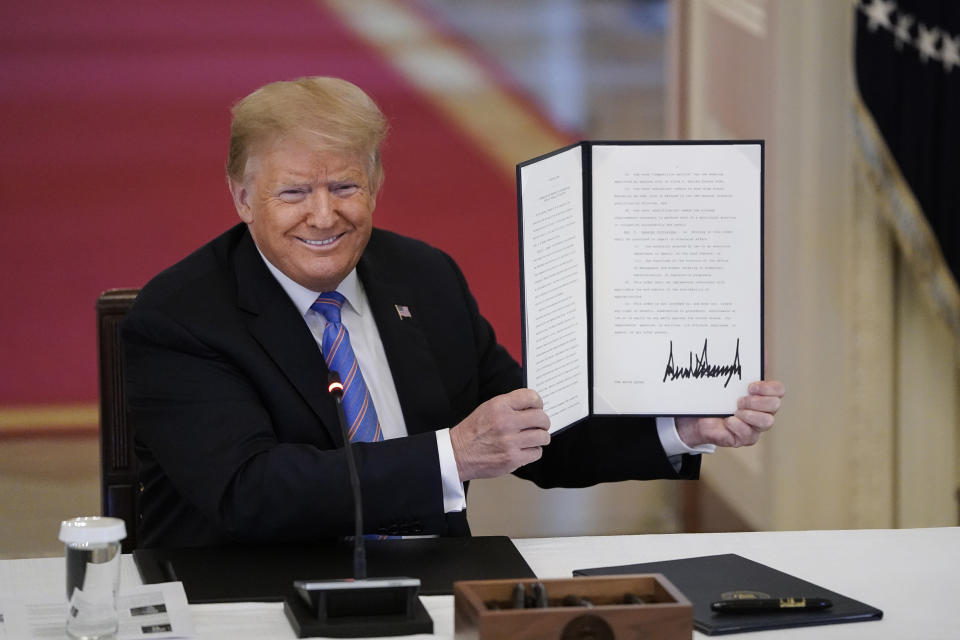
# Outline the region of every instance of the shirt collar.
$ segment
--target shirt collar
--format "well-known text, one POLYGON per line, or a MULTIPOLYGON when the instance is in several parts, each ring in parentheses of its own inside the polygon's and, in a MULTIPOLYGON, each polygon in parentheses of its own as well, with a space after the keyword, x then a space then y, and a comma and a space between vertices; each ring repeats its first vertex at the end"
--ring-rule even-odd
MULTIPOLYGON (((314 302, 322 292, 316 292, 304 287, 290 278, 268 260, 258 248, 258 252, 268 269, 282 287, 301 314, 305 316, 314 302)), ((363 297, 360 283, 354 267, 335 290, 344 296, 347 302, 359 316, 363 314, 363 297)))

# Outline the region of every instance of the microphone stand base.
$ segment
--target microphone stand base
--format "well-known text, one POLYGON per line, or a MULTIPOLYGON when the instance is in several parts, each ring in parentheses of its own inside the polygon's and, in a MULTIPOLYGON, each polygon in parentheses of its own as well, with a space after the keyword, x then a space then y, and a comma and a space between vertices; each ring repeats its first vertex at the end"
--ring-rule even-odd
POLYGON ((322 636, 340 638, 433 634, 433 622, 418 596, 420 583, 418 579, 404 578, 386 578, 381 579, 319 581, 298 581, 294 583, 296 595, 287 597, 284 603, 284 612, 298 637, 322 636))

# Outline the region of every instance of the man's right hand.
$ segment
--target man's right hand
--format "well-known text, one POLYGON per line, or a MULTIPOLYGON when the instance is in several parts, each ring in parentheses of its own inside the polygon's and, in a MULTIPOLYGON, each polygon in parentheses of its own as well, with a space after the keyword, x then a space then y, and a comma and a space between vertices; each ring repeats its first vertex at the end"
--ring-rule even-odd
POLYGON ((460 423, 450 430, 450 437, 461 481, 502 476, 540 458, 542 454, 542 447, 550 443, 549 419, 544 411, 540 396, 532 389, 520 389, 495 397, 482 404, 460 423))

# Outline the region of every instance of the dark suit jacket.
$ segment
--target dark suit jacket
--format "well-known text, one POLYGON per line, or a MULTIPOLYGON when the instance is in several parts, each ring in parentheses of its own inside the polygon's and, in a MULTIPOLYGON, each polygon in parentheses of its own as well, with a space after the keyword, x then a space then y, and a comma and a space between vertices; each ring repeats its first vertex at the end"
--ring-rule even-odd
MULTIPOLYGON (((325 391, 327 366, 301 315, 264 264, 244 224, 238 225, 153 279, 142 290, 123 325, 127 400, 141 466, 142 544, 173 547, 305 539, 351 534, 353 527, 352 499, 335 406, 325 391)), ((496 341, 492 328, 480 315, 460 270, 446 254, 415 240, 375 229, 357 268, 379 330, 409 432, 409 437, 354 446, 362 486, 366 527, 371 533, 469 535, 465 514, 444 515, 435 430, 456 425, 485 400, 521 386, 521 368, 496 341), (395 304, 407 305, 413 318, 400 319, 395 304)), ((651 420, 591 419, 556 436, 540 460, 515 472, 544 486, 583 486, 624 479, 696 477, 700 457, 686 455, 680 474, 668 463, 651 420)))

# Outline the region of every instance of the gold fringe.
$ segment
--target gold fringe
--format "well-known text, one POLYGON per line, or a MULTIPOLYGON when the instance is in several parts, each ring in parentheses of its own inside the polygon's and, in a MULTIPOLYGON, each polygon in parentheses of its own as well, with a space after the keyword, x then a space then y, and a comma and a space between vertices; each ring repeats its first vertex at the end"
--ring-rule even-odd
POLYGON ((944 320, 954 336, 956 352, 960 359, 960 289, 947 265, 938 242, 917 200, 902 174, 883 138, 872 116, 857 93, 854 103, 854 126, 860 145, 860 156, 866 168, 865 174, 878 193, 881 213, 891 226, 899 246, 927 299, 936 313, 944 320))

